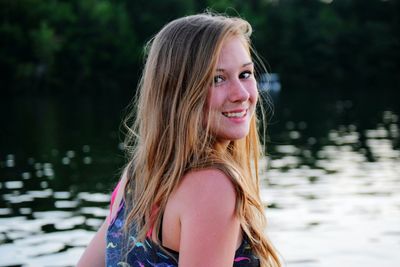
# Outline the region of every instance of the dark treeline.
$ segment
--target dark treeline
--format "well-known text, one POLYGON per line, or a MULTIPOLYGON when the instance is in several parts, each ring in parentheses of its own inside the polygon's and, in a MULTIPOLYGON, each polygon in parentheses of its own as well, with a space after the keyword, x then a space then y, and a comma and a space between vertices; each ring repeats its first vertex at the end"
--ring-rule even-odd
POLYGON ((207 8, 233 15, 239 14, 251 22, 254 28, 254 45, 269 67, 269 71, 279 73, 284 90, 329 90, 340 91, 373 89, 378 90, 395 90, 400 82, 400 51, 399 30, 400 3, 395 0, 336 0, 332 1, 302 0, 231 0, 134 0, 0 0, 0 71, 3 95, 30 94, 107 94, 111 92, 130 94, 134 89, 143 64, 143 47, 146 41, 167 22, 178 17, 203 11, 207 8))

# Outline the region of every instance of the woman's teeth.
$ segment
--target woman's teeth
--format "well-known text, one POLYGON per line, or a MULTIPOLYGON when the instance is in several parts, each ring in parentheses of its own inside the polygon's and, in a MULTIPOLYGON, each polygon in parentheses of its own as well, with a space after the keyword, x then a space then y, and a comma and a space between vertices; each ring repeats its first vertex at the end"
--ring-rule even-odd
POLYGON ((223 115, 229 118, 240 118, 246 115, 246 109, 245 111, 239 112, 223 112, 223 115))

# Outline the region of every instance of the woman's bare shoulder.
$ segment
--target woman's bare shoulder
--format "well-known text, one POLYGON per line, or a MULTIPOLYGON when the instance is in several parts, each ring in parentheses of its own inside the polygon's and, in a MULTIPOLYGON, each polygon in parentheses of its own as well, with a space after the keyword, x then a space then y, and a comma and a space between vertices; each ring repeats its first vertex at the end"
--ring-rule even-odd
POLYGON ((235 189, 230 177, 220 170, 213 168, 205 169, 188 172, 183 178, 176 191, 175 197, 178 198, 181 205, 180 209, 182 212, 191 211, 194 209, 213 209, 217 212, 222 212, 230 215, 234 211, 236 200, 236 196, 235 189))

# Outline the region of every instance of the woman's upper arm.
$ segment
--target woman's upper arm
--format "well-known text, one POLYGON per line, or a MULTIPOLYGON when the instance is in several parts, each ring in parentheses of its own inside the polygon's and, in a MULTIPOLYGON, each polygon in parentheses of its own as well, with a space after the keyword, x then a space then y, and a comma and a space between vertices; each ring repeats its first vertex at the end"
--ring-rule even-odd
POLYGON ((106 242, 106 235, 108 227, 113 218, 117 215, 119 205, 123 198, 123 194, 126 181, 126 174, 124 173, 120 181, 115 188, 113 192, 111 197, 110 210, 109 214, 99 229, 86 248, 79 261, 76 267, 97 266, 105 266, 106 242))
POLYGON ((108 220, 106 219, 86 248, 79 261, 77 264, 77 267, 96 266, 105 266, 105 254, 106 242, 105 237, 108 226, 108 220))
POLYGON ((234 187, 229 177, 219 170, 210 169, 212 170, 203 170, 190 173, 185 176, 177 191, 177 196, 182 204, 179 208, 179 214, 181 225, 179 252, 179 266, 186 267, 207 266, 211 267, 216 266, 220 267, 228 266, 232 266, 235 252, 240 232, 240 226, 239 219, 235 215, 236 195, 234 187))

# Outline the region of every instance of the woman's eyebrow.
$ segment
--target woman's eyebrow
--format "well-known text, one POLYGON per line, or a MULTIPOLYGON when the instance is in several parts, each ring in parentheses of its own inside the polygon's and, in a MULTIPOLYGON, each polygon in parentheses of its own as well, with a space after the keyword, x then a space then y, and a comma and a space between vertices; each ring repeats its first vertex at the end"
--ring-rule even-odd
MULTIPOLYGON (((254 65, 254 63, 252 62, 249 62, 245 63, 241 66, 242 68, 250 65, 254 65)), ((219 72, 223 72, 226 70, 222 68, 217 68, 216 71, 219 72)))

